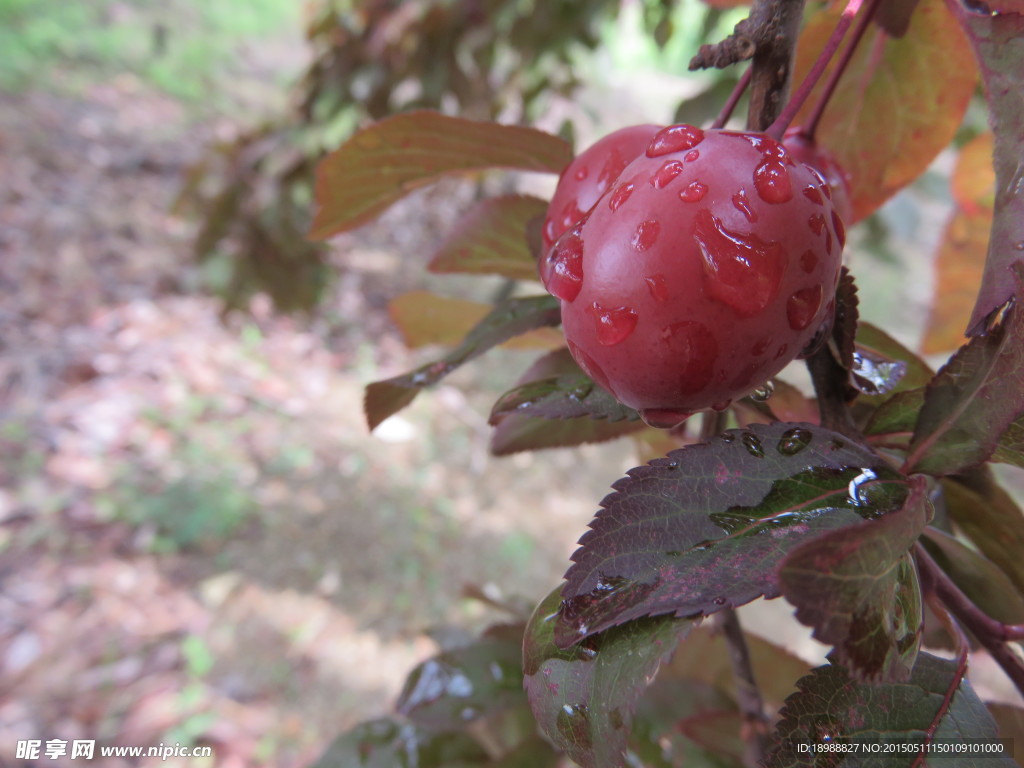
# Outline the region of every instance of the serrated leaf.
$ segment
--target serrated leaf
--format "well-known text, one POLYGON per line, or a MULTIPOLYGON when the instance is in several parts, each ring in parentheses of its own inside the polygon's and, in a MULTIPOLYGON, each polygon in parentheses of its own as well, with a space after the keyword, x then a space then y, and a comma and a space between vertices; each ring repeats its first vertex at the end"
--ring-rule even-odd
POLYGON ((548 204, 542 199, 525 195, 507 195, 481 201, 463 216, 430 261, 427 269, 436 273, 492 274, 518 280, 538 280, 536 255, 530 248, 527 233, 532 221, 544 216, 548 204))
POLYGON ((414 765, 418 768, 483 768, 490 763, 488 755, 478 743, 465 733, 435 733, 410 723, 387 718, 381 718, 360 724, 333 741, 322 755, 310 768, 393 768, 400 765, 414 765))
POLYGON ((588 643, 561 651, 555 643, 554 635, 561 598, 557 588, 538 606, 527 627, 523 651, 525 686, 537 723, 548 738, 584 768, 618 768, 621 764, 631 730, 634 709, 639 698, 659 668, 688 630, 692 622, 668 617, 637 620, 588 639, 588 643))
POLYGON ((1006 624, 1024 623, 1024 599, 1014 586, 1008 576, 986 557, 967 546, 956 538, 942 531, 929 527, 925 532, 922 543, 934 560, 962 591, 987 615, 1006 624))
POLYGON ((573 557, 563 594, 566 599, 555 637, 565 647, 622 622, 649 615, 694 616, 780 594, 775 569, 789 550, 817 534, 901 508, 907 490, 900 476, 869 450, 836 433, 811 424, 772 424, 727 431, 710 442, 684 447, 631 472, 615 483, 573 557))
POLYGON ((949 5, 967 34, 980 67, 989 109, 989 120, 994 136, 994 166, 996 181, 994 216, 982 283, 968 326, 968 334, 972 336, 982 332, 990 315, 1010 298, 1019 293, 1013 270, 1024 265, 1024 177, 1020 161, 1024 154, 1024 134, 1021 130, 1021 122, 1024 117, 1024 91, 1019 86, 1020 73, 1024 70, 1024 14, 1019 10, 1013 13, 990 12, 984 6, 953 0, 949 5))
MULTIPOLYGON (((427 291, 411 291, 393 298, 388 306, 389 315, 401 333, 406 347, 417 348, 433 344, 455 346, 495 307, 484 303, 440 296, 427 291)), ((538 328, 504 342, 501 346, 510 349, 541 349, 564 345, 564 337, 560 330, 553 328, 538 328)))
POLYGON ((422 366, 411 373, 367 385, 364 401, 364 409, 370 429, 376 428, 382 421, 410 403, 423 388, 436 383, 457 367, 515 336, 540 327, 554 325, 560 322, 559 302, 553 296, 509 299, 494 308, 479 324, 474 327, 460 345, 448 355, 438 361, 422 366))
POLYGON ((859 318, 859 301, 856 284, 852 275, 847 268, 843 267, 841 273, 841 278, 836 293, 836 305, 834 322, 831 331, 831 341, 833 352, 841 366, 847 370, 851 370, 853 366, 853 357, 855 349, 855 335, 857 330, 859 318))
POLYGON ((932 515, 923 477, 910 480, 910 492, 903 507, 882 517, 825 533, 796 547, 784 559, 778 572, 783 596, 796 607, 796 619, 814 629, 813 637, 835 648, 834 655, 857 679, 903 681, 909 677, 919 646, 922 629, 922 597, 915 566, 909 552, 932 515))
POLYGON ((523 702, 522 681, 522 638, 525 627, 521 624, 493 630, 469 645, 442 653, 418 665, 407 677, 395 709, 417 725, 433 730, 463 730, 469 722, 523 702))
POLYGON ((493 168, 558 173, 572 160, 572 149, 562 138, 531 128, 468 120, 429 111, 413 111, 384 119, 358 132, 337 150, 327 155, 317 166, 315 195, 319 205, 310 234, 311 239, 323 240, 366 223, 408 193, 443 176, 493 168))
MULTIPOLYGON (((845 71, 819 126, 817 140, 834 154, 840 165, 847 171, 855 222, 864 218, 905 185, 919 176, 954 137, 975 88, 977 75, 969 44, 941 0, 920 0, 904 36, 896 39, 877 26, 868 30, 845 71)), ((843 4, 833 4, 808 19, 799 41, 793 81, 801 82, 816 59, 839 19, 843 4)), ((806 116, 822 90, 819 84, 795 122, 806 116)))
POLYGON ((956 525, 978 548, 984 555, 1006 573, 1018 591, 1024 593, 1024 558, 1020 557, 1024 549, 1024 514, 1010 495, 995 482, 987 469, 973 471, 963 476, 943 480, 942 484, 948 513, 956 525))
POLYGON ((905 465, 906 473, 921 472, 936 475, 951 474, 982 463, 990 457, 1003 433, 1024 411, 1024 399, 1019 395, 1024 388, 1024 312, 1011 304, 1000 322, 983 336, 976 336, 956 353, 928 385, 905 465))
MULTIPOLYGON (((766 768, 819 768, 824 765, 864 768, 906 768, 916 761, 917 750, 908 753, 883 751, 895 744, 922 744, 926 741, 962 743, 972 739, 994 739, 997 735, 995 722, 955 663, 921 652, 908 682, 869 684, 853 680, 842 666, 830 665, 820 667, 798 682, 798 691, 787 700, 775 733, 775 747, 765 761, 766 768), (810 748, 823 746, 828 740, 860 746, 857 753, 814 753, 810 748)), ((1010 768, 1017 764, 1008 757, 987 757, 978 763, 973 756, 952 756, 936 763, 965 768, 983 763, 992 768, 1010 768)))
POLYGON ((1024 417, 1018 417, 1007 429, 1000 438, 999 442, 991 458, 992 461, 1011 464, 1024 469, 1024 417))

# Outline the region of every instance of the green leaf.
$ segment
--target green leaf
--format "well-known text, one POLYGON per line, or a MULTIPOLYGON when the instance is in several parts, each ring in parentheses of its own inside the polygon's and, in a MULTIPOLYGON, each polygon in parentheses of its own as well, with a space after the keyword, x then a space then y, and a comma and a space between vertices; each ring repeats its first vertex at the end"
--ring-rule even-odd
POLYGON ((898 391, 876 409, 872 414, 864 430, 864 434, 869 437, 872 444, 905 450, 908 448, 925 399, 926 389, 922 387, 913 390, 898 391))
POLYGON ((498 305, 471 331, 460 345, 448 355, 435 362, 424 365, 410 373, 368 385, 365 392, 364 409, 370 429, 376 428, 382 421, 410 403, 423 388, 435 384, 454 369, 499 344, 515 336, 540 327, 556 325, 560 322, 559 302, 553 296, 510 299, 498 305))
POLYGON ((419 768, 482 768, 490 763, 488 755, 478 743, 465 733, 435 733, 408 723, 388 718, 381 718, 360 724, 331 743, 325 752, 310 768, 395 768, 399 766, 415 766, 419 768))
POLYGON ((832 431, 810 424, 777 423, 727 431, 711 441, 672 451, 667 457, 628 471, 628 476, 616 482, 573 556, 563 595, 566 599, 555 640, 565 647, 620 623, 644 616, 671 613, 678 616, 708 615, 728 606, 738 606, 762 596, 780 595, 776 569, 788 551, 817 534, 900 509, 908 491, 905 480, 873 452, 832 431))
POLYGON ((953 521, 987 558, 997 565, 1012 581, 1018 592, 1024 593, 1024 558, 1020 557, 1024 549, 1024 515, 1011 496, 994 481, 991 474, 986 468, 942 481, 947 511, 953 521))
POLYGON ((523 650, 525 685, 532 710, 542 731, 550 740, 584 768, 617 768, 622 765, 637 701, 660 666, 672 652, 679 638, 688 631, 692 622, 671 618, 643 619, 612 629, 568 650, 560 650, 553 639, 561 599, 557 588, 538 606, 528 625, 523 650))
POLYGON ((387 118, 357 133, 338 149, 325 157, 317 167, 315 195, 319 205, 310 234, 311 239, 323 240, 366 223, 406 194, 445 175, 495 168, 558 173, 572 160, 572 148, 561 138, 530 128, 467 120, 429 111, 414 111, 387 118))
POLYGON ((496 427, 492 436, 491 451, 496 455, 505 455, 520 451, 572 446, 609 440, 643 429, 644 425, 634 410, 622 405, 582 372, 565 347, 539 358, 521 378, 518 386, 501 397, 492 410, 491 421, 496 427))
POLYGON ((1024 469, 1024 415, 1011 423, 1001 437, 991 458, 992 461, 1011 464, 1024 469))
POLYGON ((994 165, 996 177, 994 216, 983 278, 968 328, 970 336, 982 333, 990 315, 1012 297, 1021 295, 1014 273, 1024 267, 1024 181, 1021 174, 1020 158, 1024 156, 1024 133, 1020 130, 1024 115, 1024 90, 1020 86, 1020 74, 1024 69, 1024 13, 990 13, 984 5, 952 0, 949 4, 967 35, 980 66, 988 103, 990 124, 994 135, 994 165))
POLYGON ((909 551, 919 537, 931 515, 924 478, 912 478, 909 483, 911 490, 903 507, 879 518, 825 533, 796 547, 781 563, 779 577, 783 594, 796 608, 796 619, 814 628, 813 636, 821 642, 835 646, 835 658, 841 662, 859 679, 902 681, 909 677, 919 645, 922 628, 922 598, 916 570, 909 551))
POLYGON ((1002 434, 1024 411, 1024 399, 1019 395, 1024 388, 1024 311, 1011 304, 1000 322, 983 335, 974 338, 957 352, 928 385, 905 465, 906 472, 922 472, 935 475, 951 474, 980 464, 991 456, 1002 434))
MULTIPOLYGON (((854 680, 841 665, 821 666, 797 683, 798 691, 787 700, 775 733, 775 747, 765 761, 766 768, 784 768, 834 766, 865 768, 905 768, 916 763, 917 749, 906 753, 880 752, 891 745, 921 745, 925 743, 961 743, 974 739, 993 739, 997 737, 996 724, 956 664, 922 652, 907 682, 866 684, 854 680), (855 754, 811 753, 808 748, 825 746, 829 740, 849 744, 860 751, 855 754)), ((1017 764, 1009 757, 990 757, 980 760, 972 756, 955 756, 941 761, 932 760, 924 764, 947 765, 953 768, 984 765, 989 768, 1011 768, 1017 764)))
MULTIPOLYGON (((977 76, 969 44, 941 0, 921 0, 911 19, 907 33, 898 40, 877 27, 868 30, 843 75, 820 124, 817 137, 848 173, 855 222, 867 216, 900 189, 920 175, 953 138, 975 89, 977 76)), ((802 82, 834 28, 844 5, 835 3, 810 18, 801 33, 793 82, 802 82)), ((799 124, 816 102, 823 86, 819 84, 795 122, 799 124)))
POLYGON ((481 201, 459 221, 456 227, 432 258, 428 266, 430 271, 437 273, 494 274, 517 280, 538 280, 536 255, 530 248, 527 233, 532 222, 544 216, 547 206, 545 201, 535 197, 522 195, 508 195, 481 201))
POLYGON ((472 721, 524 702, 522 686, 522 640, 524 628, 522 624, 492 629, 481 638, 467 646, 440 654, 418 665, 407 678, 396 705, 397 711, 419 726, 434 730, 461 730, 472 721))
POLYGON ((962 591, 987 615, 1006 624, 1024 624, 1024 599, 1006 574, 987 558, 945 532, 928 527, 921 542, 936 562, 962 591))

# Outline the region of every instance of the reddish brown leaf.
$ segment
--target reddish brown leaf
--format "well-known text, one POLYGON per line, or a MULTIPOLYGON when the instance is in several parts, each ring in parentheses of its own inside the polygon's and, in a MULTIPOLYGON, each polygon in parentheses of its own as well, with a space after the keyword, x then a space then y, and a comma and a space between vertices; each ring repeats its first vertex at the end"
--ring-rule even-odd
POLYGON ((310 238, 321 240, 366 223, 406 194, 445 175, 496 168, 558 173, 572 160, 571 147, 561 138, 535 129, 455 118, 429 111, 414 111, 387 118, 357 133, 338 149, 324 158, 317 167, 316 196, 319 205, 310 234, 310 238))
POLYGON ((532 220, 543 217, 547 207, 547 202, 531 196, 508 195, 482 201, 463 217, 432 259, 429 265, 430 271, 439 273, 495 274, 518 280, 534 280, 538 278, 535 254, 530 249, 527 238, 527 230, 532 220))
POLYGON ((952 194, 955 202, 965 213, 973 214, 987 211, 991 214, 995 198, 995 173, 993 167, 993 136, 991 132, 983 132, 962 147, 950 181, 952 194))
MULTIPOLYGON (((819 127, 818 140, 833 153, 842 167, 848 172, 855 222, 870 214, 897 191, 920 175, 954 136, 976 85, 976 69, 967 40, 940 0, 921 0, 913 15, 907 34, 897 40, 876 26, 867 32, 840 82, 819 127)), ((838 20, 843 4, 835 3, 809 20, 799 42, 795 75, 796 82, 803 80, 838 20)), ((797 121, 802 119, 815 101, 820 86, 797 121)))

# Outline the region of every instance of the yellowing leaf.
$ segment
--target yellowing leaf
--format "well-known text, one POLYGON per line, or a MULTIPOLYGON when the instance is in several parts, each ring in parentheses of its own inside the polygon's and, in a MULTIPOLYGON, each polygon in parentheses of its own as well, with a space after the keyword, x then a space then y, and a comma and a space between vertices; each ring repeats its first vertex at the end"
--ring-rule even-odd
POLYGON ((993 152, 993 136, 989 131, 979 135, 965 145, 961 150, 951 180, 951 189, 954 199, 959 207, 972 214, 987 210, 991 216, 995 195, 995 173, 992 162, 993 152))

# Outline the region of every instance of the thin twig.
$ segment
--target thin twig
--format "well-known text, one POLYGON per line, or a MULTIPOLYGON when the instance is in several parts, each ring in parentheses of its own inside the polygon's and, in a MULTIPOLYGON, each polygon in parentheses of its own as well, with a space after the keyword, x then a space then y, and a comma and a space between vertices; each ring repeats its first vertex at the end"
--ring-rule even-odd
POLYGON ((749 651, 744 634, 735 610, 727 607, 716 615, 728 647, 736 690, 737 701, 743 721, 742 735, 746 743, 744 763, 748 768, 756 768, 762 764, 767 744, 769 723, 764 711, 763 699, 755 678, 749 651))

